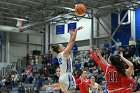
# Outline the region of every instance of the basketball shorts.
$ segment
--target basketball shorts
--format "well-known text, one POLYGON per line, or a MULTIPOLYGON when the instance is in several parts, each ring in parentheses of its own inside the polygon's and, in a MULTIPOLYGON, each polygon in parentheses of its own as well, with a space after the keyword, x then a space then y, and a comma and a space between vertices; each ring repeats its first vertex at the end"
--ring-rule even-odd
POLYGON ((64 73, 66 74, 62 74, 59 78, 60 87, 62 91, 75 91, 76 87, 75 78, 73 77, 74 76, 68 73, 64 73))

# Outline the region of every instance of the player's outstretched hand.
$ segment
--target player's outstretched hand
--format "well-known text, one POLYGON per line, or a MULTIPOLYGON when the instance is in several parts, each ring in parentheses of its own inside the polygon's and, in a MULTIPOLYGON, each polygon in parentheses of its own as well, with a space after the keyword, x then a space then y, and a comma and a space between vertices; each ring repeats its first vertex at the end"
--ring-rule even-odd
POLYGON ((101 50, 97 48, 96 47, 96 52, 97 56, 103 56, 101 54, 101 50))
POLYGON ((85 28, 81 26, 76 29, 77 31, 82 29, 85 28))
POLYGON ((121 56, 119 57, 123 57, 123 53, 121 51, 119 55, 121 56))

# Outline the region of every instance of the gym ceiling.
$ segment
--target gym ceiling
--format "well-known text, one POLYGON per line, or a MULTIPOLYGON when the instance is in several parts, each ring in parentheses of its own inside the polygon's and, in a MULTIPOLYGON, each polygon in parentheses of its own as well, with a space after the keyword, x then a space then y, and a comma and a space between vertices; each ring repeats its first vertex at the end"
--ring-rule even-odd
POLYGON ((30 27, 42 27, 46 24, 43 23, 52 22, 67 22, 70 20, 80 20, 81 17, 77 17, 74 12, 74 9, 75 5, 81 3, 85 5, 87 9, 87 13, 90 16, 82 16, 89 19, 92 12, 97 16, 104 16, 112 12, 116 13, 120 13, 122 10, 126 9, 135 10, 140 4, 140 0, 0 0, 0 25, 11 26, 15 27, 17 22, 17 19, 21 19, 25 20, 22 22, 26 25, 31 24, 30 27), (71 17, 67 17, 66 15, 71 15, 71 17), (42 26, 39 26, 40 25, 42 26))

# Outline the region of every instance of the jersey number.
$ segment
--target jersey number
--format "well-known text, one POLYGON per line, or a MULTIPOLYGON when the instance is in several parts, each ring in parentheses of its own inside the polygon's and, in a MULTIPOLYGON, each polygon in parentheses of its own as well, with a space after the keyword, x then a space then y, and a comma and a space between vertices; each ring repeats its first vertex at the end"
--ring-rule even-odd
POLYGON ((111 71, 107 72, 109 73, 109 81, 112 82, 117 82, 117 77, 116 79, 117 72, 116 71, 112 72, 111 71))

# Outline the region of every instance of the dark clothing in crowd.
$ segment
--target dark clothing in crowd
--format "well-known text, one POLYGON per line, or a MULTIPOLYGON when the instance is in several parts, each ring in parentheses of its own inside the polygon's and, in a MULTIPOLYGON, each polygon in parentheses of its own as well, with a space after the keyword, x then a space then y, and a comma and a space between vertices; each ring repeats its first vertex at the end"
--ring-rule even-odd
POLYGON ((18 89, 18 93, 25 93, 25 91, 24 86, 20 86, 18 89))
POLYGON ((134 91, 140 91, 140 83, 137 82, 136 85, 136 90, 134 91))
POLYGON ((140 57, 140 40, 138 40, 137 47, 139 55, 140 57))

